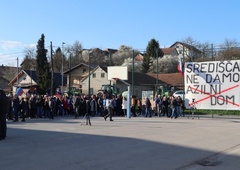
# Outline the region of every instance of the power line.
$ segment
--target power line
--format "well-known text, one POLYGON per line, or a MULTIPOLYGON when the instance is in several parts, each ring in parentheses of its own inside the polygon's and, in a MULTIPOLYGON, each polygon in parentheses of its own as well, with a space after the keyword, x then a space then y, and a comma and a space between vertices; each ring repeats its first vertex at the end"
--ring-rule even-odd
POLYGON ((0 60, 1 63, 4 63, 2 62, 6 63, 7 62, 16 60, 16 58, 12 59, 0 60))
POLYGON ((25 52, 17 52, 13 53, 3 54, 0 54, 0 56, 6 56, 16 54, 23 54, 25 52))
POLYGON ((0 62, 4 62, 14 60, 17 58, 22 58, 22 56, 7 56, 9 57, 0 58, 0 62))

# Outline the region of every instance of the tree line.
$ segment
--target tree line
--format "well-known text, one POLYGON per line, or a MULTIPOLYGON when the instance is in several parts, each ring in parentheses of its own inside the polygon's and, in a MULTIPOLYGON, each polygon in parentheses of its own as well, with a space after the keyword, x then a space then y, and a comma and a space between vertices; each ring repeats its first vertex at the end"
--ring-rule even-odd
MULTIPOLYGON (((128 46, 122 45, 116 50, 112 49, 102 50, 98 48, 84 49, 82 45, 79 41, 74 42, 73 45, 64 47, 64 48, 59 47, 55 50, 50 49, 50 51, 47 50, 45 46, 45 37, 43 33, 37 43, 37 50, 29 48, 25 50, 25 57, 21 65, 22 69, 31 70, 36 70, 39 88, 44 89, 49 89, 51 84, 51 72, 57 72, 61 73, 63 63, 63 70, 65 71, 81 63, 90 64, 94 66, 100 65, 105 67, 110 66, 119 66, 123 65, 128 66, 129 71, 134 70, 132 71, 147 73, 172 73, 177 72, 177 65, 178 61, 176 57, 174 58, 163 58, 164 53, 158 41, 154 38, 149 41, 145 51, 140 51, 128 46), (143 61, 132 61, 138 55, 143 56, 143 61), (156 66, 158 66, 158 70, 156 70, 156 66)), ((193 60, 198 62, 202 61, 217 60, 223 60, 240 59, 240 51, 239 44, 236 40, 226 39, 223 44, 213 48, 213 45, 207 42, 201 43, 197 41, 190 37, 187 38, 181 41, 181 42, 185 43, 194 47, 202 52, 202 57, 193 60)))

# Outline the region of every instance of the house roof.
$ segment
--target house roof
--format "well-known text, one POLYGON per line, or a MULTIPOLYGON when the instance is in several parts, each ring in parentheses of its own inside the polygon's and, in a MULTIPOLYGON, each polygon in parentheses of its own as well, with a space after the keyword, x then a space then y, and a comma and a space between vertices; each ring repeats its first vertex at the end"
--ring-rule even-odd
POLYGON ((1 65, 0 68, 0 87, 4 89, 6 91, 10 91, 11 89, 11 85, 10 87, 9 83, 14 77, 15 75, 16 77, 18 70, 17 72, 18 68, 16 67, 14 67, 1 65))
POLYGON ((170 48, 172 48, 178 44, 180 44, 185 47, 189 49, 190 50, 196 51, 200 53, 202 52, 195 47, 186 43, 181 42, 177 41, 175 43, 170 46, 170 48))
MULTIPOLYGON (((107 67, 99 66, 99 65, 93 69, 90 73, 90 75, 95 72, 98 68, 101 68, 106 74, 107 72, 107 67)), ((84 79, 83 77, 81 81, 83 81, 88 78, 88 73, 86 77, 85 75, 84 79)))
MULTIPOLYGON (((37 78, 36 71, 34 70, 21 70, 18 75, 18 76, 15 77, 9 84, 9 85, 13 85, 17 80, 17 78, 19 78, 23 75, 25 74, 31 77, 33 81, 37 82, 37 78)), ((54 73, 53 76, 53 80, 56 86, 61 86, 62 78, 62 77, 61 73, 54 73)), ((67 81, 66 77, 63 77, 63 83, 66 84, 67 82, 67 81)))
POLYGON ((139 53, 139 54, 136 55, 135 60, 136 61, 143 61, 144 56, 143 55, 139 53))
POLYGON ((9 81, 10 81, 17 75, 18 69, 17 67, 3 66, 4 65, 0 66, 0 77, 2 77, 8 80, 9 81))
POLYGON ((10 91, 11 89, 12 88, 8 85, 9 81, 6 79, 2 77, 0 77, 0 88, 6 91, 10 91))
MULTIPOLYGON (((180 73, 170 73, 168 74, 158 74, 158 78, 160 80, 163 82, 165 83, 163 84, 168 84, 168 85, 176 87, 180 89, 182 89, 183 85, 183 75, 182 77, 180 73)), ((156 79, 157 75, 157 74, 147 74, 150 76, 156 79)))
POLYGON ((115 49, 108 48, 104 51, 108 51, 107 52, 112 54, 118 51, 119 50, 115 49))
POLYGON ((162 52, 163 50, 164 55, 171 55, 173 53, 174 49, 175 48, 161 48, 162 52))
MULTIPOLYGON (((64 74, 68 74, 69 72, 79 68, 83 66, 88 67, 89 67, 88 64, 82 63, 81 63, 77 65, 73 67, 72 67, 69 69, 63 72, 64 74)), ((90 65, 90 68, 92 69, 96 68, 90 65)))

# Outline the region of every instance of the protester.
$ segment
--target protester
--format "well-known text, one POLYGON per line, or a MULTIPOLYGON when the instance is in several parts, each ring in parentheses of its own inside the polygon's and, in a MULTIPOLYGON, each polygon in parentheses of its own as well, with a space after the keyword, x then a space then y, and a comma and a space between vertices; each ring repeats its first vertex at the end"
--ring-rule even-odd
POLYGON ((20 114, 22 118, 22 120, 20 121, 25 122, 26 112, 27 106, 28 108, 26 100, 25 101, 24 97, 22 97, 20 103, 19 108, 20 114))
POLYGON ((145 104, 145 117, 152 117, 151 112, 151 103, 148 97, 146 97, 145 104))
POLYGON ((12 122, 18 122, 19 113, 20 101, 18 96, 16 95, 15 94, 12 102, 12 108, 14 116, 14 121, 12 122))
POLYGON ((165 116, 165 114, 168 118, 169 116, 170 118, 168 109, 169 105, 168 100, 166 96, 163 97, 162 106, 162 116, 165 116))
POLYGON ((177 105, 177 101, 175 97, 173 96, 171 96, 171 101, 170 105, 171 111, 171 117, 172 119, 174 116, 175 120, 178 116, 178 114, 176 110, 177 105))
POLYGON ((127 98, 125 97, 123 97, 122 102, 122 109, 125 117, 127 117, 127 98))
POLYGON ((136 96, 132 95, 131 100, 131 108, 132 116, 135 117, 136 117, 136 103, 137 105, 136 100, 136 96))
POLYGON ((5 93, 1 88, 0 91, 0 140, 4 140, 6 138, 7 130, 6 116, 9 111, 9 99, 5 94, 5 93))
POLYGON ((160 117, 161 115, 161 107, 162 103, 161 96, 160 95, 156 95, 155 102, 155 107, 157 116, 160 117))
POLYGON ((90 102, 90 106, 91 116, 96 116, 97 112, 97 102, 96 97, 97 96, 93 95, 90 102))
POLYGON ((137 115, 142 115, 142 99, 140 98, 138 98, 137 103, 138 108, 138 112, 137 115))
POLYGON ((90 100, 88 96, 86 96, 85 98, 86 106, 85 104, 86 108, 86 112, 85 115, 86 121, 86 125, 90 125, 91 127, 90 115, 91 117, 91 111, 90 100))
POLYGON ((110 118, 110 121, 113 121, 112 116, 113 116, 113 112, 114 104, 113 105, 114 101, 114 100, 112 96, 108 96, 110 97, 106 100, 106 105, 108 112, 108 114, 104 116, 105 122, 108 117, 110 118))

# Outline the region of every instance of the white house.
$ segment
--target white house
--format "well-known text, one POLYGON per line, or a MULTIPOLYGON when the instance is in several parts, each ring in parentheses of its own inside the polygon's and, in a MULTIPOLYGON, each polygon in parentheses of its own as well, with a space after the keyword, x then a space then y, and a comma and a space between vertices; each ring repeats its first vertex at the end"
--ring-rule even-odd
POLYGON ((185 43, 179 42, 178 41, 176 42, 172 45, 171 44, 170 48, 173 48, 177 50, 177 53, 180 58, 183 58, 191 60, 193 59, 200 58, 202 56, 202 52, 195 47, 185 43))

